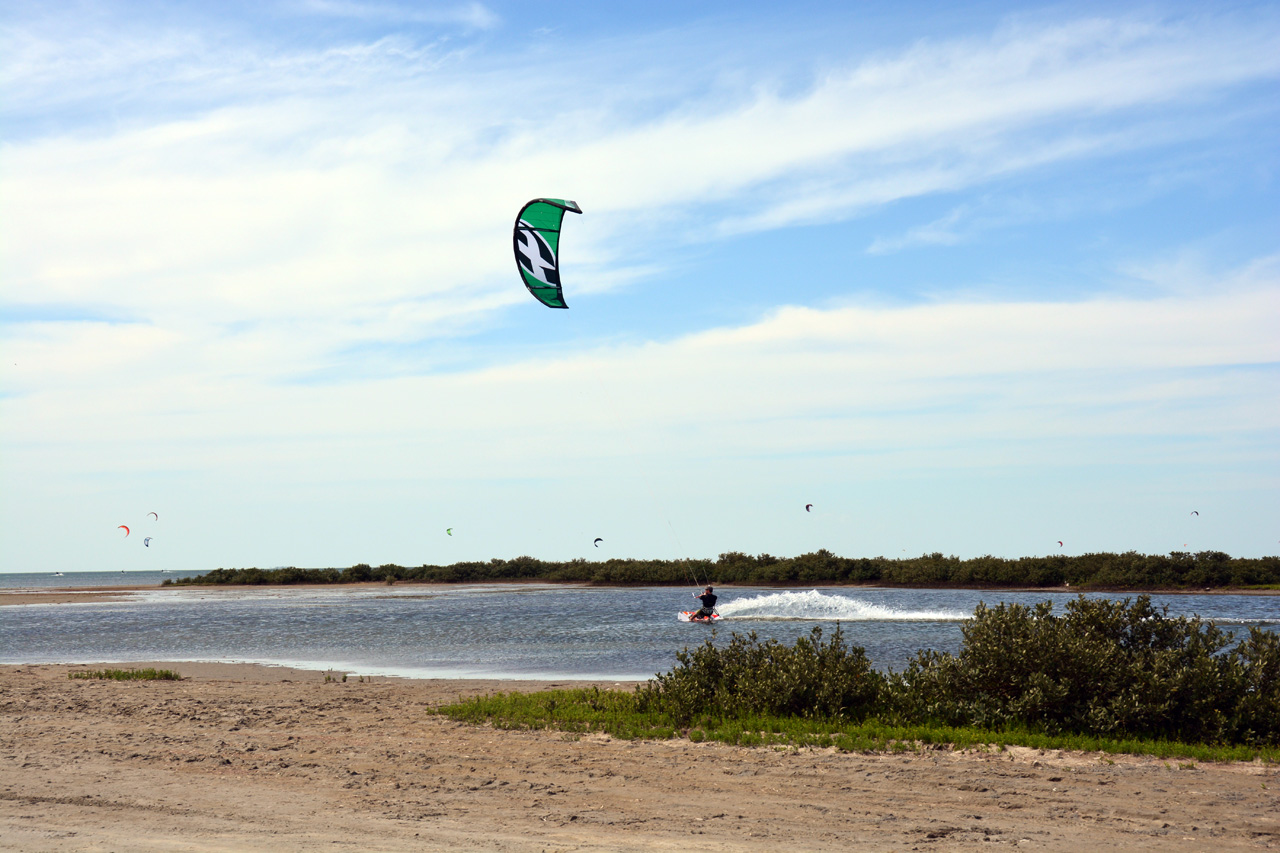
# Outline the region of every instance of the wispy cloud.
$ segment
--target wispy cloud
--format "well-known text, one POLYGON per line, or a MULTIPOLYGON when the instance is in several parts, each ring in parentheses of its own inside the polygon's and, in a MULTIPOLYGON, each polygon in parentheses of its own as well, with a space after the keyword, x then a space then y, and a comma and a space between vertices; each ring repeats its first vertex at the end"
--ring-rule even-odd
POLYGON ((954 209, 944 216, 926 224, 909 229, 905 234, 892 238, 876 238, 867 249, 868 254, 886 254, 906 248, 921 245, 955 245, 963 239, 956 226, 968 218, 969 211, 965 205, 954 209))
MULTIPOLYGON (((1160 283, 1165 295, 1155 299, 1097 298, 1081 302, 943 302, 906 307, 781 308, 756 323, 701 332, 661 343, 595 348, 491 367, 368 383, 341 383, 323 393, 260 383, 279 353, 276 328, 246 328, 217 341, 192 339, 180 330, 112 325, 40 324, 9 348, 32 376, 21 385, 37 397, 22 428, 10 425, 10 436, 33 442, 89 397, 95 411, 117 414, 94 423, 98 435, 162 440, 172 425, 139 412, 112 377, 129 376, 130 394, 185 402, 209 419, 199 429, 211 435, 272 432, 345 436, 375 410, 386 430, 438 430, 453 434, 459 470, 497 452, 471 430, 507 430, 501 411, 516 411, 531 442, 545 435, 590 442, 594 428, 618 418, 679 439, 662 453, 704 454, 695 425, 725 437, 737 452, 768 454, 786 445, 818 452, 846 449, 884 450, 909 439, 913 445, 947 443, 962 434, 1042 439, 1112 432, 1144 434, 1280 428, 1280 411, 1246 385, 1235 388, 1221 371, 1262 369, 1279 382, 1280 346, 1271 326, 1280 309, 1280 261, 1269 257, 1240 270, 1207 276, 1210 286, 1188 292, 1160 283), (77 340, 99 355, 94 363, 58 364, 78 350, 77 340), (79 381, 61 391, 45 379, 71 367, 79 381), (1204 421, 1203 395, 1232 399, 1204 421), (945 419, 916 418, 916 413, 947 409, 945 419), (239 421, 246 410, 261 410, 265 417, 239 421)), ((614 434, 607 454, 626 454, 614 434)))
MULTIPOLYGON (((1197 28, 1139 21, 1088 20, 1031 31, 1008 30, 988 40, 919 45, 897 57, 854 65, 791 97, 763 91, 725 109, 696 104, 637 122, 614 95, 585 110, 575 88, 593 69, 566 61, 550 68, 560 81, 522 74, 491 89, 466 82, 463 70, 423 66, 422 55, 384 41, 324 51, 323 61, 286 56, 260 60, 256 74, 275 74, 275 97, 104 134, 33 140, 5 146, 4 192, 25 215, 5 224, 3 250, 12 270, 10 300, 102 299, 155 313, 168 304, 202 304, 201 317, 346 316, 352 336, 395 336, 387 324, 355 325, 398 304, 398 316, 441 317, 500 306, 509 291, 503 233, 512 203, 557 187, 584 200, 595 214, 582 222, 579 252, 604 263, 623 254, 640 260, 628 234, 658 250, 645 226, 675 216, 682 242, 848 217, 900 199, 980 185, 991 178, 1152 144, 1149 135, 1126 131, 1126 124, 1226 87, 1273 80, 1280 69, 1276 27, 1208 22, 1197 28), (346 76, 354 83, 334 88, 312 84, 346 76), (376 58, 370 78, 357 73, 376 58)), ((906 241, 950 239, 943 221, 910 234, 906 241)), ((611 84, 597 73, 586 91, 607 91, 611 84)), ((239 69, 217 66, 196 74, 212 78, 239 69)))
MULTIPOLYGON (((246 37, 244 21, 215 18, 182 24, 172 20, 133 19, 125 13, 130 7, 92 6, 94 13, 69 18, 64 14, 33 15, 0 23, 0 84, 6 93, 0 108, 9 141, 65 134, 101 139, 121 131, 191 119, 214 110, 300 96, 337 99, 356 90, 367 94, 388 87, 400 87, 447 64, 467 47, 435 29, 404 34, 396 28, 366 38, 295 40, 261 29, 246 37)), ((482 17, 482 6, 410 10, 403 14, 466 29, 482 17)))
POLYGON ((497 14, 481 3, 440 4, 408 4, 353 2, 346 0, 298 0, 296 7, 303 13, 327 16, 398 23, 457 24, 482 29, 496 27, 502 21, 497 14))

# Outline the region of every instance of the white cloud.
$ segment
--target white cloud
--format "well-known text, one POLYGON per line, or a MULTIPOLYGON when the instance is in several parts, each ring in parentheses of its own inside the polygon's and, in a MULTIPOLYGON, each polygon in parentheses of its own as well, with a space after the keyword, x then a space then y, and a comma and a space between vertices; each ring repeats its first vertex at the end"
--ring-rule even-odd
POLYGON ((549 436, 614 457, 625 455, 611 426, 620 418, 640 430, 677 436, 669 450, 693 458, 708 452, 770 453, 782 445, 814 452, 946 444, 961 435, 1034 439, 1115 433, 1151 434, 1206 430, 1199 411, 1205 398, 1228 397, 1210 431, 1235 430, 1227 411, 1251 412, 1236 422, 1241 430, 1280 428, 1280 412, 1258 402, 1256 381, 1223 380, 1216 372, 1280 363, 1280 344, 1271 327, 1280 310, 1280 280, 1274 259, 1231 276, 1218 276, 1216 290, 1144 300, 1107 298, 1068 303, 941 303, 899 308, 783 308, 758 323, 697 333, 673 341, 603 349, 450 374, 317 386, 264 384, 263 360, 277 357, 272 328, 260 328, 220 340, 191 341, 155 329, 87 324, 40 327, 46 336, 14 340, 11 353, 36 378, 23 385, 25 418, 8 426, 9 438, 27 443, 71 428, 78 408, 97 412, 91 431, 102 440, 160 442, 271 435, 328 440, 366 434, 398 440, 434 432, 449 441, 453 474, 517 457, 537 458, 532 449, 549 436), (41 377, 64 369, 51 360, 75 351, 69 336, 100 354, 97 365, 78 365, 79 383, 48 392, 41 377), (709 449, 696 427, 723 437, 709 449), (172 421, 172 411, 192 413, 192 421, 172 421), (916 416, 933 410, 949 412, 944 419, 916 416))
MULTIPOLYGON (((792 98, 764 92, 726 109, 689 108, 645 123, 628 119, 615 99, 587 112, 571 108, 575 97, 534 77, 508 78, 494 91, 473 88, 454 72, 421 71, 414 56, 385 87, 364 83, 323 96, 303 81, 346 74, 284 59, 261 63, 279 77, 273 90, 307 92, 103 135, 33 139, 4 146, 3 189, 13 211, 0 238, 10 271, 8 298, 16 302, 90 301, 153 317, 197 307, 202 322, 326 317, 350 333, 334 343, 412 334, 404 318, 445 319, 509 302, 504 232, 512 203, 561 186, 589 207, 575 251, 602 264, 637 248, 625 240, 638 221, 669 213, 691 239, 825 220, 914 195, 954 190, 1011 173, 1142 145, 1123 129, 1123 111, 1193 98, 1219 87, 1273 78, 1280 68, 1274 33, 1264 27, 1202 31, 1133 22, 1091 20, 1039 30, 1004 32, 991 40, 919 45, 899 57, 860 64, 792 98), (1122 121, 1115 129, 1079 127, 1109 114, 1122 121), (400 332, 373 320, 377 314, 399 317, 400 332), (750 193, 749 214, 736 204, 750 193)), ((363 67, 361 51, 329 51, 328 59, 363 67)), ((401 61, 371 45, 381 75, 401 61)), ((557 72, 579 81, 591 70, 564 63, 557 72)))
MULTIPOLYGON (((358 500, 428 501, 457 508, 478 500, 498 515, 494 503, 524 482, 553 504, 580 499, 584 489, 605 488, 614 504, 639 487, 667 512, 687 508, 686 494, 730 504, 750 493, 837 482, 897 484, 923 475, 941 482, 950 472, 1051 471, 1098 465, 1183 470, 1196 465, 1250 464, 1261 476, 1277 459, 1258 455, 1257 441, 1279 433, 1280 347, 1271 327, 1280 310, 1280 276, 1272 259, 1214 279, 1214 289, 1147 300, 1114 298, 1019 304, 942 303, 904 307, 783 308, 759 322, 692 334, 672 341, 570 352, 563 356, 445 374, 308 385, 266 384, 260 364, 276 352, 269 327, 214 341, 186 341, 124 327, 83 327, 77 334, 106 359, 74 386, 46 384, 47 359, 74 351, 69 340, 13 341, 9 351, 26 377, 2 420, 10 477, 48 490, 44 472, 57 471, 57 488, 93 491, 98 481, 180 476, 184 495, 212 513, 228 511, 250 493, 290 502, 328 501, 330 515, 358 500)), ((695 553, 718 546, 690 536, 687 522, 683 534, 695 553)), ((204 542, 214 555, 225 546, 215 537, 204 542)), ((191 557, 234 564, 235 557, 191 557)))
POLYGON ((445 4, 421 4, 401 5, 390 3, 349 2, 345 0, 301 0, 296 5, 300 12, 316 15, 379 21, 395 23, 456 24, 482 29, 493 28, 501 22, 499 16, 481 3, 445 4))

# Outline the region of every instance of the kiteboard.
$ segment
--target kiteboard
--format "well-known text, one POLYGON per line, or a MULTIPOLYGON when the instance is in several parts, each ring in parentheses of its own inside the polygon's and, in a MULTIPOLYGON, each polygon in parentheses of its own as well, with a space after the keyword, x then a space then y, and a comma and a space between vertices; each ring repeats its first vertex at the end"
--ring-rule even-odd
POLYGON ((695 617, 696 611, 683 611, 678 614, 678 620, 682 622, 711 623, 718 622, 721 618, 720 614, 714 612, 711 617, 695 617))

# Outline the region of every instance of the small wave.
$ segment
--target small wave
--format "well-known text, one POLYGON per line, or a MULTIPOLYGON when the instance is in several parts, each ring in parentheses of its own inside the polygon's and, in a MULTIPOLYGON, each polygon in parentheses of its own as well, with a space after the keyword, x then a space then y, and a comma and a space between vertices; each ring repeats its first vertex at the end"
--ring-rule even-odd
POLYGON ((1266 628, 1280 625, 1280 621, 1274 618, 1264 617, 1203 617, 1204 621, 1217 625, 1240 626, 1266 628))
POLYGON ((971 616, 968 612, 952 610, 904 610, 868 602, 860 599, 822 593, 815 590, 805 592, 786 592, 767 594, 720 604, 716 609, 725 619, 856 621, 963 621, 971 616))

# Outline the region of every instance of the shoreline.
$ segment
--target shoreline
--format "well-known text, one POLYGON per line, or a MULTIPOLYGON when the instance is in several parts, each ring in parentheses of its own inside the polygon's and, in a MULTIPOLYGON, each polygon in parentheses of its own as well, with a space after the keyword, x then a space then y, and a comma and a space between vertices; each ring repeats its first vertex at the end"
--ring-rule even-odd
POLYGON ((0 851, 149 850, 317 851, 338 849, 503 851, 509 853, 581 851, 822 851, 837 849, 988 851, 996 844, 1045 850, 1238 851, 1280 847, 1279 767, 1260 763, 1198 764, 1141 757, 1020 748, 865 754, 828 750, 737 747, 682 739, 625 741, 598 734, 499 730, 460 723, 431 713, 440 704, 478 693, 555 687, 557 682, 373 678, 325 681, 323 672, 250 665, 153 662, 187 676, 183 681, 127 682, 70 679, 63 665, 0 665, 0 851))
POLYGON ((58 674, 84 670, 123 669, 142 669, 173 670, 182 677, 182 681, 257 684, 293 683, 428 684, 458 688, 460 696, 499 692, 527 692, 597 686, 603 689, 629 689, 643 682, 631 680, 592 679, 588 680, 476 677, 423 677, 380 675, 357 675, 356 671, 342 668, 314 669, 272 664, 230 661, 133 660, 121 662, 97 662, 0 664, 0 679, 10 672, 24 670, 45 670, 58 674), (343 683, 342 675, 349 676, 343 683))
MULTIPOLYGON (((543 585, 561 587, 624 589, 636 587, 669 587, 677 589, 684 585, 658 584, 599 585, 575 581, 517 580, 456 583, 432 581, 397 581, 394 585, 376 581, 354 583, 316 584, 197 584, 52 587, 0 589, 0 607, 16 605, 89 603, 127 600, 131 593, 170 590, 263 590, 318 589, 332 590, 398 587, 421 587, 425 589, 444 589, 481 586, 488 587, 543 585)), ((793 584, 770 583, 727 584, 716 587, 722 590, 741 588, 790 590, 799 589, 835 589, 868 590, 883 589, 960 590, 978 592, 1052 593, 1061 594, 1103 593, 1117 595, 1260 596, 1280 596, 1280 589, 1214 588, 1196 589, 1163 588, 1153 589, 1136 589, 1105 587, 1096 588, 1008 586, 958 586, 938 585, 924 586, 878 583, 856 583, 810 582, 793 584)))
POLYGON ((176 671, 183 681, 255 683, 323 683, 346 682, 368 684, 412 683, 456 686, 467 695, 502 692, 529 692, 541 690, 598 687, 602 689, 631 689, 652 679, 585 677, 541 677, 489 675, 423 675, 371 674, 358 667, 350 668, 338 666, 321 667, 238 660, 151 660, 136 659, 116 661, 72 661, 0 663, 0 670, 41 669, 79 671, 150 669, 176 671))

